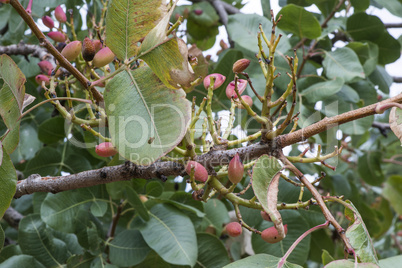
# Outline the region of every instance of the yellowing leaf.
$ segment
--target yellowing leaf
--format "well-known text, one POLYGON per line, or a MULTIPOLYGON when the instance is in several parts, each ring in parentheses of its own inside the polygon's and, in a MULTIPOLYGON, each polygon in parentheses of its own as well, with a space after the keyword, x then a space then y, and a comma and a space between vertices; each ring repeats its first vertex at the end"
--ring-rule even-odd
POLYGON ((114 0, 109 4, 106 20, 106 45, 114 52, 118 59, 125 60, 137 54, 139 47, 137 44, 154 28, 167 12, 167 7, 164 0, 114 0))

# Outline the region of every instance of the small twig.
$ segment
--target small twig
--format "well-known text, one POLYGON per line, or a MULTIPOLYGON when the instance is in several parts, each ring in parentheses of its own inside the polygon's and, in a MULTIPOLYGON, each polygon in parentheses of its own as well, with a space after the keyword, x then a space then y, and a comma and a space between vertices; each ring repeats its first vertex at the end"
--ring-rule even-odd
POLYGON ((328 221, 326 221, 326 222, 320 225, 314 227, 308 230, 299 237, 291 246, 285 254, 280 260, 277 267, 280 268, 285 264, 286 260, 293 251, 298 244, 308 235, 313 232, 317 230, 326 228, 328 227, 330 222, 328 221))

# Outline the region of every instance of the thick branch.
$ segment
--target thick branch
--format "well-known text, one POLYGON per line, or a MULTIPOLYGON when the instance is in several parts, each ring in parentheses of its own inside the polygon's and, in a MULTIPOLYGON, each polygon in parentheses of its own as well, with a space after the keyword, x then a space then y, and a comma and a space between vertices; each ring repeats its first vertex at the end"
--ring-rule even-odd
MULTIPOLYGON (((79 173, 65 176, 47 177, 42 177, 38 174, 30 175, 27 179, 19 181, 17 185, 17 189, 14 198, 18 198, 24 195, 36 192, 50 192, 55 193, 63 191, 86 187, 118 181, 129 180, 133 178, 141 178, 145 179, 158 178, 164 179, 167 176, 172 176, 185 175, 183 165, 171 161, 163 162, 159 161, 149 166, 139 166, 129 162, 123 165, 104 167, 100 169, 86 171, 79 173)), ((206 167, 210 167, 222 165, 227 165, 237 152, 244 161, 248 161, 256 158, 264 154, 272 154, 276 150, 272 144, 266 144, 259 143, 245 147, 228 150, 213 150, 203 155, 198 156, 195 160, 201 163, 206 167)))
POLYGON ((12 227, 18 229, 18 226, 20 221, 23 217, 23 215, 18 212, 18 211, 11 207, 9 207, 5 212, 3 219, 12 227))
POLYGON ((45 48, 43 48, 38 45, 33 45, 21 43, 17 44, 15 44, 7 46, 0 46, 0 54, 15 55, 21 55, 26 56, 31 55, 40 59, 41 60, 46 60, 50 61, 53 60, 53 56, 50 54, 48 52, 45 48))
POLYGON ((16 0, 11 0, 10 3, 13 7, 19 14, 21 17, 27 24, 38 39, 41 45, 45 47, 57 60, 59 64, 72 74, 82 84, 84 88, 90 90, 94 98, 98 103, 103 102, 103 96, 94 88, 89 88, 90 84, 89 80, 70 63, 67 59, 62 56, 58 50, 54 47, 37 26, 35 22, 32 18, 26 11, 22 5, 16 0))
POLYGON ((402 83, 402 77, 391 77, 393 78, 393 82, 398 83, 402 83))
POLYGON ((384 28, 402 28, 402 23, 387 23, 383 25, 386 27, 384 28))
POLYGON ((358 109, 347 112, 336 116, 330 117, 326 117, 322 120, 318 122, 299 130, 289 134, 283 135, 278 137, 278 141, 281 147, 285 147, 292 144, 305 140, 317 134, 342 124, 365 117, 376 114, 375 110, 378 105, 393 102, 402 103, 402 93, 394 97, 359 109, 358 109))

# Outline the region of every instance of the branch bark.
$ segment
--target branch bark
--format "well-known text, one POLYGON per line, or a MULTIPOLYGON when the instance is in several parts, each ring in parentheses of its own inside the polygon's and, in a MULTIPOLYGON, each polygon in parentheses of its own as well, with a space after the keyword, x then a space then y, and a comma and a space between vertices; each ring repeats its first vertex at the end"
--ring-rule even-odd
POLYGON ((398 83, 402 83, 402 77, 391 77, 393 78, 393 82, 398 83))
POLYGON ((317 134, 342 124, 365 117, 376 114, 375 108, 376 110, 377 105, 381 105, 386 103, 393 102, 402 103, 402 93, 394 97, 362 108, 361 108, 344 113, 336 116, 330 117, 326 117, 322 120, 318 122, 299 130, 292 133, 283 135, 278 137, 278 141, 281 147, 285 147, 292 144, 305 140, 317 134))
POLYGON ((45 48, 41 47, 38 45, 33 45, 29 44, 19 43, 20 44, 15 44, 7 46, 0 46, 0 54, 15 55, 21 55, 26 56, 31 55, 40 59, 41 60, 53 61, 54 63, 54 59, 53 57, 45 48))

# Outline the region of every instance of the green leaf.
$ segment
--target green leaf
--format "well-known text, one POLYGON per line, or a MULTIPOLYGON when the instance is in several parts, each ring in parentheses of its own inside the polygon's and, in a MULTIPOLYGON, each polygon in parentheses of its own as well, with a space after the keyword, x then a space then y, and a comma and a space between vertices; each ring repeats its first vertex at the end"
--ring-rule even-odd
POLYGON ((152 181, 148 183, 147 182, 146 189, 146 194, 151 196, 158 197, 163 193, 163 187, 161 183, 157 181, 152 181))
POLYGON ((378 151, 368 151, 358 158, 358 171, 363 180, 367 183, 374 186, 378 186, 382 184, 385 180, 384 175, 381 168, 381 163, 383 158, 383 154, 378 151))
POLYGON ((370 0, 351 0, 350 4, 354 7, 355 11, 355 12, 362 11, 366 10, 369 6, 370 4, 370 0))
POLYGON ((2 118, 7 130, 0 138, 3 144, 3 147, 6 153, 11 154, 17 146, 19 141, 19 134, 20 118, 23 107, 23 104, 25 92, 25 88, 24 84, 26 80, 24 75, 11 58, 5 54, 0 56, 0 86, 1 84, 0 93, 0 117, 2 118))
POLYGON ((28 268, 44 268, 46 267, 39 262, 33 256, 25 255, 15 255, 17 256, 13 256, 0 264, 3 267, 9 267, 28 268))
POLYGON ((352 42, 347 45, 347 47, 351 48, 358 56, 359 60, 363 67, 366 76, 370 75, 376 68, 376 67, 378 60, 379 50, 377 45, 371 42, 368 41, 363 43, 359 42, 352 42))
POLYGON ((375 0, 377 3, 381 5, 394 15, 400 17, 402 16, 402 2, 399 0, 375 0))
POLYGON ((141 38, 143 38, 153 29, 167 12, 166 6, 162 0, 149 0, 145 1, 141 0, 115 0, 110 3, 106 17, 106 44, 115 54, 120 60, 127 60, 131 57, 137 54, 139 48, 137 44, 141 38))
POLYGON ((42 147, 42 143, 39 141, 37 131, 31 124, 26 124, 26 123, 21 125, 20 130, 20 140, 18 145, 14 152, 10 156, 14 163, 17 163, 23 160, 27 161, 34 157, 36 152, 42 147))
POLYGON ((3 248, 5 239, 5 236, 3 228, 2 228, 0 224, 0 253, 3 248))
POLYGON ((319 22, 315 16, 311 13, 307 11, 302 7, 293 4, 289 4, 282 8, 277 15, 277 20, 281 14, 282 17, 277 26, 283 30, 288 31, 295 34, 301 38, 314 39, 321 35, 321 27, 319 22))
POLYGON ((125 267, 136 265, 142 262, 146 257, 151 250, 146 243, 143 238, 141 234, 138 230, 124 230, 115 236, 115 237, 109 245, 110 250, 109 253, 109 257, 112 264, 125 267))
POLYGON ((307 88, 300 93, 301 96, 304 96, 309 103, 314 103, 318 101, 320 101, 331 96, 332 96, 341 90, 343 85, 344 85, 344 80, 341 78, 337 77, 337 78, 323 82, 316 83, 307 88))
POLYGON ((135 210, 141 218, 145 221, 149 221, 150 217, 147 209, 144 205, 144 204, 139 197, 137 193, 132 187, 127 187, 126 190, 127 199, 130 204, 135 210))
POLYGON ((263 12, 263 16, 267 18, 269 21, 271 18, 271 14, 270 12, 271 8, 270 1, 261 1, 262 10, 263 12))
POLYGON ((14 244, 6 246, 2 249, 0 256, 0 265, 5 261, 10 258, 17 255, 21 255, 22 253, 19 246, 14 244))
POLYGON ((176 2, 175 2, 173 7, 171 8, 169 12, 167 12, 154 28, 149 32, 143 41, 140 48, 138 52, 138 54, 144 54, 148 52, 160 44, 168 39, 167 34, 169 19, 170 18, 176 4, 176 2))
POLYGON ((378 59, 379 63, 383 65, 391 63, 397 60, 400 56, 401 50, 401 46, 399 42, 391 35, 386 31, 384 31, 377 39, 373 41, 373 42, 377 44, 379 48, 379 57, 378 59))
POLYGON ((345 201, 351 205, 349 206, 353 209, 352 211, 347 207, 345 207, 345 215, 350 219, 352 224, 346 230, 345 234, 349 242, 354 249, 357 256, 359 262, 367 262, 371 263, 378 264, 378 260, 376 254, 371 238, 363 221, 361 216, 357 210, 354 206, 350 201, 345 201), (352 217, 348 217, 348 215, 353 215, 352 217))
POLYGON ((105 94, 106 112, 108 116, 109 128, 113 144, 118 150, 120 155, 137 164, 148 165, 154 162, 171 150, 182 140, 190 118, 190 104, 185 98, 185 93, 181 90, 168 90, 152 72, 149 67, 142 67, 132 72, 124 71, 115 76, 107 85, 105 94))
MULTIPOLYGON (((278 267, 278 264, 281 259, 278 257, 266 254, 255 254, 257 255, 247 257, 243 259, 239 260, 228 265, 224 266, 224 268, 242 268, 246 267, 261 268, 274 268, 278 267)), ((285 262, 283 267, 290 268, 301 268, 302 266, 294 264, 287 262, 285 262)))
POLYGON ((252 185, 255 195, 262 206, 264 210, 271 218, 274 223, 276 228, 282 228, 281 232, 284 234, 283 226, 279 227, 281 220, 281 215, 276 208, 278 195, 278 186, 280 177, 274 177, 282 168, 278 160, 274 157, 266 155, 262 155, 264 156, 259 157, 255 164, 253 168, 252 177, 253 183, 252 185))
POLYGON ((186 266, 180 266, 172 265, 164 261, 155 251, 151 251, 143 262, 138 265, 134 266, 136 268, 148 268, 152 267, 165 268, 176 268, 183 267, 183 268, 186 266))
POLYGON ((323 66, 327 77, 332 79, 337 78, 341 78, 347 83, 351 82, 355 82, 361 79, 365 78, 364 70, 355 52, 349 48, 345 47, 343 48, 339 48, 334 51, 330 52, 325 52, 325 58, 323 62, 323 66))
POLYGON ((376 85, 378 85, 379 89, 383 92, 387 94, 389 94, 389 89, 393 81, 392 77, 388 74, 384 67, 377 65, 376 70, 375 69, 369 77, 370 81, 376 85))
POLYGON ((188 50, 187 46, 183 40, 178 38, 172 38, 161 44, 141 53, 139 57, 145 61, 152 70, 164 84, 167 87, 172 89, 185 88, 191 88, 191 82, 196 79, 194 72, 188 61, 188 50))
POLYGON ((401 204, 402 196, 402 176, 397 175, 393 175, 388 178, 383 189, 382 194, 391 204, 391 205, 396 212, 400 215, 402 215, 402 202, 401 204))
POLYGON ((323 250, 322 255, 322 261, 323 265, 329 264, 330 262, 334 261, 334 259, 327 250, 323 249, 322 252, 323 250))
POLYGON ((0 186, 1 184, 0 191, 0 219, 2 218, 5 212, 10 205, 16 190, 17 176, 15 169, 11 160, 9 156, 5 151, 0 140, 0 186))
POLYGON ((383 259, 382 258, 379 262, 381 268, 391 268, 398 267, 402 261, 402 255, 398 255, 400 256, 395 256, 383 259))
POLYGON ((378 37, 382 35, 385 30, 384 24, 382 22, 377 16, 369 15, 363 12, 359 13, 355 13, 347 19, 347 31, 353 38, 355 41, 363 40, 375 41, 378 37))
POLYGON ((47 267, 60 266, 67 260, 67 252, 65 243, 60 240, 54 238, 46 227, 46 224, 41 219, 39 214, 32 214, 23 218, 19 223, 18 236, 19 244, 23 253, 34 257, 47 267))
MULTIPOLYGON (((254 14, 237 14, 228 16, 229 18, 227 28, 228 33, 231 39, 236 43, 236 47, 238 46, 247 51, 253 56, 258 51, 258 47, 257 34, 259 31, 259 24, 261 24, 264 31, 267 34, 271 33, 272 29, 272 24, 267 18, 254 14)), ((280 41, 276 50, 278 52, 284 53, 288 51, 291 47, 285 33, 277 28, 276 34, 281 34, 283 35, 280 41)), ((268 52, 268 49, 264 43, 264 50, 268 52)))
POLYGON ((151 218, 146 225, 140 228, 140 231, 146 243, 162 257, 166 261, 173 264, 184 265, 195 265, 197 259, 198 251, 196 243, 197 240, 193 225, 189 218, 177 209, 168 205, 162 204, 156 204, 150 211, 151 218))
POLYGON ((191 6, 191 10, 189 14, 189 20, 193 20, 196 23, 205 27, 209 27, 218 25, 219 19, 219 17, 214 7, 208 2, 201 2, 199 3, 195 3, 191 6), (203 11, 201 15, 199 15, 195 14, 194 10, 201 10, 203 11))
POLYGON ((33 158, 28 162, 24 171, 24 175, 36 174, 40 174, 41 176, 45 176, 49 175, 51 176, 56 175, 60 172, 59 168, 62 160, 61 154, 55 149, 50 147, 45 147, 38 151, 34 158, 33 158))
POLYGON ((226 248, 220 239, 216 236, 206 233, 197 233, 198 251, 198 257, 197 261, 196 268, 202 268, 206 267, 211 268, 220 268, 230 263, 229 258, 226 248))
POLYGON ((340 267, 345 268, 353 268, 357 267, 366 268, 378 268, 379 266, 375 264, 371 263, 355 263, 351 261, 345 260, 336 260, 332 262, 323 267, 328 268, 336 268, 340 267))
POLYGON ((217 236, 218 235, 220 235, 222 231, 223 227, 221 227, 225 224, 230 222, 230 217, 229 219, 228 211, 222 201, 219 200, 214 198, 215 199, 211 199, 205 204, 204 205, 204 211, 206 215, 204 218, 207 224, 207 226, 211 225, 215 227, 217 236))
POLYGON ((170 204, 170 205, 174 206, 182 211, 182 212, 187 211, 194 214, 198 217, 201 218, 205 216, 205 213, 204 213, 198 209, 193 207, 194 206, 187 205, 173 200, 159 199, 153 199, 157 202, 170 204))
MULTIPOLYGON (((285 238, 278 243, 272 244, 266 242, 262 239, 260 235, 252 233, 251 241, 253 249, 256 254, 263 253, 274 255, 272 256, 282 257, 290 247, 297 238, 310 228, 311 228, 306 220, 296 211, 292 211, 288 210, 284 211, 282 209, 281 213, 284 225, 287 224, 288 232, 285 238)), ((287 260, 290 262, 302 265, 307 261, 309 250, 310 252, 311 235, 309 235, 302 240, 289 256, 287 260)), ((261 231, 274 225, 272 222, 262 221, 261 225, 257 229, 261 230, 261 231)))
POLYGON ((50 118, 45 121, 39 126, 38 131, 38 136, 39 140, 46 144, 50 144, 55 143, 65 138, 65 131, 64 124, 65 126, 65 121, 61 116, 57 116, 57 117, 50 118))
POLYGON ((89 188, 85 188, 66 192, 61 192, 57 194, 48 194, 41 206, 41 217, 44 222, 53 228, 59 231, 64 232, 71 233, 76 231, 77 224, 82 220, 77 215, 80 209, 84 206, 93 202, 107 202, 110 200, 103 200, 97 197, 98 194, 94 191, 94 187, 89 188))

